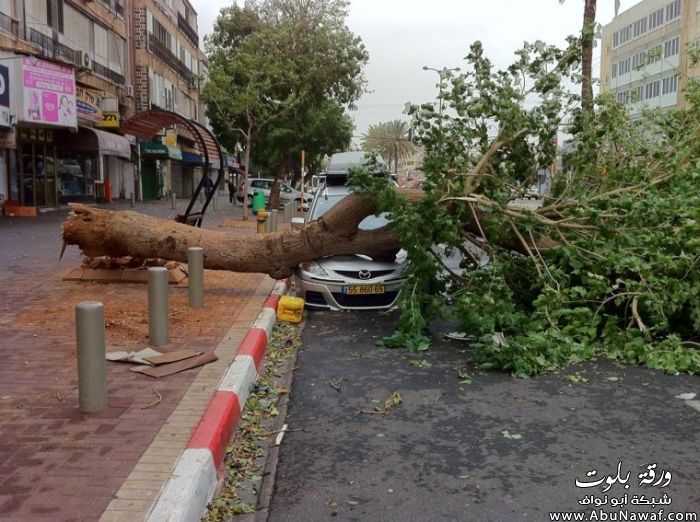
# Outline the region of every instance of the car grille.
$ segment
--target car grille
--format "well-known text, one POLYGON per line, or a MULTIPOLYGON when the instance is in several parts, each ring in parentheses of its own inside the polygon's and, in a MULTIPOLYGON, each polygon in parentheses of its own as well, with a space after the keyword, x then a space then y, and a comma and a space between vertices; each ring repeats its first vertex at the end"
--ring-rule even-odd
POLYGON ((398 291, 390 291, 383 294, 367 295, 351 295, 340 293, 332 293, 333 297, 340 306, 347 307, 378 307, 391 305, 396 298, 398 291))
MULTIPOLYGON (((360 271, 355 271, 335 270, 336 273, 349 278, 360 280, 366 280, 370 278, 361 278, 359 274, 360 271)), ((390 274, 396 270, 371 270, 371 278, 381 277, 390 274)), ((365 272, 364 270, 361 272, 365 272)))
POLYGON ((307 304, 311 304, 327 306, 327 303, 322 293, 313 291, 307 291, 305 294, 305 301, 307 304))

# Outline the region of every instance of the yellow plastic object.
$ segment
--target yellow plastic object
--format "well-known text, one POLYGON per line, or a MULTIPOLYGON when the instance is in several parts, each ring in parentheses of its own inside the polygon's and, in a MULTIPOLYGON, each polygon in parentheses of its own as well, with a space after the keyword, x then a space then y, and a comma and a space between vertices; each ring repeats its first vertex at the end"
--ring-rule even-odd
POLYGON ((301 322, 304 308, 304 301, 302 298, 285 295, 279 299, 277 310, 277 318, 280 320, 295 323, 301 322))

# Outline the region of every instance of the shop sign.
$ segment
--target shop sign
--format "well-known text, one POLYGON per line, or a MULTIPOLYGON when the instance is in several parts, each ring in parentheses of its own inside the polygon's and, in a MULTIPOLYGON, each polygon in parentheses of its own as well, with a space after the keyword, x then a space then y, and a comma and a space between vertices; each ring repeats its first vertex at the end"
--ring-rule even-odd
POLYGON ((101 107, 102 103, 102 93, 99 91, 78 86, 77 85, 75 90, 77 114, 79 118, 96 123, 102 122, 102 111, 101 107))
POLYGON ((177 144, 177 131, 174 129, 166 129, 166 133, 163 141, 166 146, 171 147, 175 147, 177 144))
POLYGON ((107 128, 118 128, 120 125, 120 117, 119 112, 114 112, 102 111, 102 119, 100 122, 96 123, 96 127, 107 128))
POLYGON ((9 82, 9 71, 8 66, 0 65, 0 127, 10 127, 10 110, 9 106, 10 102, 9 89, 10 89, 9 82))
POLYGON ((41 142, 53 142, 53 131, 49 129, 37 128, 20 128, 20 138, 22 141, 41 142))
POLYGON ((34 57, 24 57, 17 64, 21 72, 18 76, 18 81, 22 99, 21 108, 18 114, 18 121, 23 122, 73 128, 77 128, 76 91, 74 68, 38 59, 34 57))

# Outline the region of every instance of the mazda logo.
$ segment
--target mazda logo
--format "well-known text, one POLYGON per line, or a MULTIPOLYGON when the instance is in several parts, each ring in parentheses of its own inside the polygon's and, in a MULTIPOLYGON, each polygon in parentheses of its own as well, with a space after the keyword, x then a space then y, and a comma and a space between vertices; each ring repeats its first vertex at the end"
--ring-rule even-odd
POLYGON ((358 274, 359 278, 363 280, 367 280, 371 278, 372 276, 371 272, 368 270, 362 270, 358 272, 358 274))

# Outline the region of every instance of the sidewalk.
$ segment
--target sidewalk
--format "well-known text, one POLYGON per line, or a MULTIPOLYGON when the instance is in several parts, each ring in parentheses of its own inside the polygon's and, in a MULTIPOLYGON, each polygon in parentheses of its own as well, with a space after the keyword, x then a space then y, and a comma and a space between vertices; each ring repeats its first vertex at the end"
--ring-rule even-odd
MULTIPOLYGON (((148 337, 146 284, 108 284, 62 281, 62 275, 79 264, 78 248, 70 247, 59 264, 60 226, 68 212, 60 211, 25 220, 0 218, 0 276, 2 283, 0 307, 0 419, 0 520, 98 520, 109 506, 105 519, 141 519, 169 475, 168 461, 174 465, 193 428, 235 353, 218 350, 218 362, 157 380, 128 371, 128 365, 107 363, 109 408, 96 414, 82 414, 78 407, 74 322, 74 306, 81 301, 96 300, 105 303, 107 347, 132 349, 147 346, 148 337), (153 464, 134 469, 146 451, 153 464), (184 414, 169 420, 179 403, 184 414)), ((205 271, 205 308, 193 312, 187 308, 187 287, 170 287, 170 350, 185 348, 211 351, 223 344, 236 347, 275 283, 266 275, 205 271)), ((214 228, 221 222, 234 233, 254 233, 254 219, 245 224, 237 220, 243 208, 226 205, 223 210, 206 213, 205 227, 214 228)), ((184 211, 187 201, 180 200, 176 211, 170 208, 170 202, 139 204, 134 210, 165 218, 184 211)), ((128 203, 105 207, 129 209, 128 203)))

